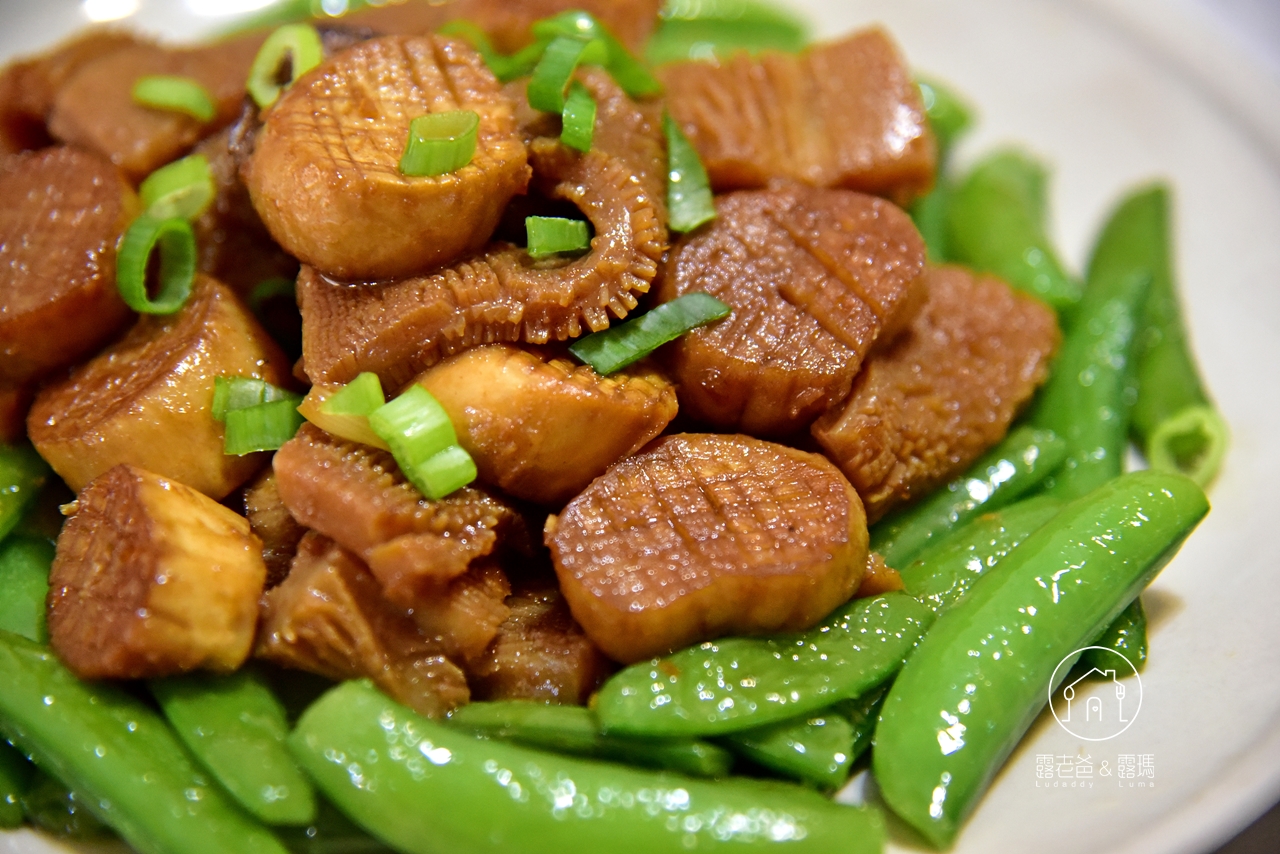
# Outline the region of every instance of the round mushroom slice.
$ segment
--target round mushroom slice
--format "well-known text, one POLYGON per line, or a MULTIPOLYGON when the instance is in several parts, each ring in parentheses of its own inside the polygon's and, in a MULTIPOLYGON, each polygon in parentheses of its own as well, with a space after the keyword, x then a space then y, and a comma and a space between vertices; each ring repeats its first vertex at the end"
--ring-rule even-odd
POLYGON ((516 133, 514 106, 476 52, 462 42, 436 36, 375 38, 344 50, 298 79, 266 113, 245 176, 253 203, 273 237, 291 255, 335 278, 364 281, 410 276, 449 263, 486 245, 512 195, 525 191, 531 174, 524 144, 516 133), (475 153, 469 165, 437 177, 404 175, 399 168, 413 118, 452 111, 473 111, 480 116, 475 153))
POLYGON ((865 356, 880 337, 901 325, 925 262, 924 244, 908 215, 888 201, 849 191, 800 187, 735 193, 717 198, 718 220, 686 237, 672 250, 656 295, 662 303, 691 292, 707 292, 733 307, 731 318, 683 336, 669 349, 669 363, 679 387, 682 410, 711 425, 761 436, 786 436, 802 429, 847 394, 865 356))
POLYGON ((861 501, 842 474, 823 457, 742 436, 675 434, 653 443, 648 449, 615 465, 548 523, 545 535, 569 609, 588 635, 609 657, 628 664, 687 645, 725 635, 803 630, 811 626, 854 594, 866 569, 868 535, 861 501))

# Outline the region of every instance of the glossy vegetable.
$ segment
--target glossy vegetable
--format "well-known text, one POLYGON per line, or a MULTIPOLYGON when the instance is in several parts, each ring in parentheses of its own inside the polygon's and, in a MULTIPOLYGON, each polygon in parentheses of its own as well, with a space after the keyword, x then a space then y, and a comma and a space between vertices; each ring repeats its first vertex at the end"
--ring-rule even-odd
POLYGON ((454 172, 470 164, 476 152, 480 118, 474 110, 456 110, 420 116, 411 120, 405 149, 399 163, 400 173, 413 177, 436 177, 454 172))
POLYGON ((175 732, 195 757, 248 812, 268 824, 307 825, 316 819, 316 803, 311 785, 298 768, 284 745, 288 729, 285 711, 264 680, 253 669, 243 669, 230 675, 195 674, 151 681, 150 688, 175 732))
POLYGON ((591 148, 594 136, 594 129, 597 113, 597 103, 590 93, 581 83, 575 82, 570 85, 562 114, 562 127, 561 140, 564 145, 581 152, 588 152, 591 148))
POLYGON ((225 454, 240 456, 257 452, 277 450, 293 437, 304 421, 303 417, 297 410, 301 397, 291 397, 290 399, 273 401, 228 411, 226 415, 225 454))
MULTIPOLYGON (((1094 640, 1092 645, 1119 652, 1140 672, 1144 669, 1148 655, 1147 618, 1141 598, 1136 598, 1103 632, 1101 636, 1094 640)), ((1090 649, 1081 656, 1081 663, 1086 666, 1098 666, 1101 671, 1115 666, 1114 660, 1101 651, 1090 649)))
POLYGON ((507 82, 530 74, 540 59, 547 46, 547 41, 537 41, 509 56, 503 54, 495 47, 485 31, 474 23, 466 20, 455 20, 438 29, 440 34, 460 37, 468 41, 481 56, 486 65, 500 82, 507 82))
POLYGON ((110 835, 108 828, 92 814, 84 800, 52 776, 37 770, 21 799, 22 809, 27 821, 39 829, 59 838, 74 841, 88 841, 97 840, 110 835))
POLYGON ((243 814, 228 796, 202 776, 162 718, 139 701, 113 688, 79 681, 45 648, 12 634, 0 633, 0 715, 0 732, 80 795, 91 810, 141 854, 220 854, 231 850, 245 854, 283 854, 284 850, 269 832, 243 814))
POLYGON ((11 446, 0 444, 0 540, 18 525, 26 511, 32 504, 49 478, 50 468, 31 446, 26 444, 11 446))
POLYGON ((0 738, 0 829, 16 828, 22 824, 24 815, 21 799, 27 789, 35 768, 16 750, 0 738))
POLYGON ((296 756, 327 797, 373 835, 407 854, 486 854, 563 854, 568 851, 668 852, 683 849, 745 851, 764 849, 831 854, 878 852, 884 842, 881 818, 870 810, 838 806, 817 794, 793 787, 746 780, 705 781, 542 753, 515 745, 477 738, 421 717, 382 696, 365 680, 337 686, 306 711, 289 741, 296 756))
POLYGON ((285 88, 323 60, 323 47, 321 39, 314 27, 306 24, 289 24, 276 29, 264 42, 253 62, 246 85, 247 91, 261 110, 273 105, 285 88), (288 61, 289 79, 285 84, 280 82, 281 70, 288 61))
POLYGON ((20 635, 38 643, 47 643, 46 607, 49 573, 55 552, 54 545, 43 539, 15 535, 0 541, 0 630, 20 635))
POLYGON ((590 247, 589 229, 585 221, 557 217, 531 216, 526 218, 527 250, 531 257, 541 258, 565 252, 582 252, 590 247))
POLYGON ((1045 227, 1045 171, 1043 166, 1017 151, 1006 151, 989 156, 977 164, 965 179, 956 186, 948 208, 948 254, 954 260, 1000 277, 1015 287, 1037 296, 1059 310, 1070 308, 1080 300, 1081 286, 1065 272, 1048 239, 1045 227))
POLYGON ((238 376, 216 376, 214 380, 214 392, 211 407, 211 416, 218 421, 225 421, 228 412, 270 402, 292 400, 296 398, 294 394, 258 378, 238 376))
POLYGON ((717 214, 708 174, 697 152, 681 128, 669 114, 664 113, 663 125, 668 151, 668 186, 667 201, 669 212, 669 228, 676 232, 688 232, 716 218, 717 214))
POLYGON ((139 78, 134 84, 132 91, 133 102, 156 109, 183 113, 201 122, 211 122, 216 115, 216 107, 208 91, 198 82, 188 77, 161 75, 152 75, 139 78))
POLYGON ((599 332, 588 335, 574 342, 568 349, 576 358, 588 364, 604 377, 641 360, 663 345, 691 330, 726 317, 731 313, 731 309, 715 297, 702 293, 691 293, 660 305, 637 317, 599 332))
POLYGON ((662 86, 637 59, 590 13, 578 10, 570 10, 534 23, 530 30, 538 41, 549 42, 559 38, 576 39, 596 43, 599 47, 592 50, 583 61, 603 64, 618 85, 632 98, 647 98, 661 93, 662 86), (602 50, 603 56, 597 55, 597 50, 602 50))
POLYGON ((848 603, 807 633, 776 638, 730 638, 690 647, 666 657, 628 667, 609 680, 597 694, 595 710, 605 732, 655 736, 684 736, 719 735, 816 713, 841 700, 858 697, 894 674, 933 619, 932 611, 904 593, 891 593, 848 603))
POLYGON ((930 262, 934 264, 948 263, 951 259, 948 218, 955 183, 949 172, 951 150, 957 140, 972 124, 971 109, 955 93, 936 81, 919 80, 918 84, 928 119, 938 144, 938 163, 934 187, 930 192, 913 202, 909 210, 913 220, 925 241, 930 262))
POLYGON ((203 154, 194 154, 169 164, 150 174, 139 187, 139 196, 146 213, 158 221, 176 217, 188 220, 195 220, 212 204, 216 191, 208 159, 203 154))
POLYGON ((164 315, 176 313, 184 306, 191 292, 196 270, 196 244, 191 225, 184 219, 176 217, 160 220, 145 214, 132 222, 121 241, 117 255, 116 280, 121 297, 128 306, 139 313, 164 315), (153 253, 159 252, 158 276, 159 280, 158 292, 154 298, 148 294, 148 271, 153 253))
POLYGON ((836 789, 848 779, 853 759, 854 729, 851 722, 834 707, 823 712, 735 733, 722 738, 723 743, 736 753, 777 774, 823 789, 836 789))
POLYGON ((605 49, 602 43, 572 37, 558 36, 547 45, 542 57, 533 71, 527 89, 529 105, 535 109, 547 112, 561 113, 565 108, 566 92, 579 63, 603 60, 605 49))
POLYGON ((473 733, 555 752, 584 757, 614 760, 635 766, 673 771, 697 777, 722 777, 729 773, 733 758, 721 747, 693 739, 642 739, 602 735, 592 712, 583 707, 545 704, 531 701, 474 702, 456 709, 448 720, 451 725, 473 733))
POLYGON ((960 603, 940 617, 899 674, 881 714, 873 760, 874 770, 882 795, 894 811, 936 846, 948 845, 1004 761, 1046 702, 1052 674, 1060 663, 1091 642, 1129 604, 1172 556, 1207 512, 1208 502, 1199 487, 1181 475, 1142 472, 1123 476, 1067 506, 1057 518, 1023 542, 995 570, 980 580, 960 603))
POLYGON ((1010 503, 1040 483, 1056 469, 1066 457, 1067 444, 1053 431, 1023 427, 1014 431, 1002 442, 982 457, 963 475, 931 494, 878 523, 871 532, 871 549, 879 553, 889 566, 900 569, 910 564, 922 551, 983 513, 990 512, 1010 503))

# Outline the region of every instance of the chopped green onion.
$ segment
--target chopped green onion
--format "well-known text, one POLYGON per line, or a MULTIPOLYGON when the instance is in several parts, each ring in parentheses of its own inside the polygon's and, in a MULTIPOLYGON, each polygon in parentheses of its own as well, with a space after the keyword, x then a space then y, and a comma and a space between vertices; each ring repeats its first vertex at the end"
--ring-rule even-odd
POLYGON ((193 220, 199 217, 213 201, 216 191, 208 159, 202 154, 194 154, 164 166, 149 175, 139 187, 139 194, 146 213, 155 219, 162 220, 173 218, 193 220))
POLYGON ((462 110, 428 114, 411 120, 406 147, 399 165, 400 171, 408 177, 433 177, 450 173, 469 165, 476 151, 480 116, 474 111, 462 110))
POLYGON ((50 475, 50 468, 30 445, 11 446, 0 444, 0 539, 4 538, 18 525, 27 509, 35 500, 50 475))
MULTIPOLYGON (((589 58, 581 61, 596 64, 603 64, 616 82, 630 97, 650 97, 661 93, 662 87, 656 78, 592 15, 584 11, 568 11, 534 23, 531 29, 535 37, 541 39, 567 38, 601 43, 604 55, 601 59, 589 58)), ((559 108, 549 111, 560 112, 559 108)))
POLYGON ((597 41, 585 41, 577 38, 557 37, 548 44, 542 57, 533 71, 527 90, 528 103, 535 109, 547 112, 562 113, 565 107, 565 93, 578 66, 595 58, 604 58, 605 52, 603 44, 597 41))
POLYGON ((132 90, 132 97, 135 103, 152 108, 184 113, 202 122, 211 122, 216 116, 216 107, 207 90, 195 80, 184 77, 160 75, 139 77, 132 90))
POLYGON ((436 454, 458 441, 452 422, 441 404, 425 389, 415 384, 394 400, 380 407, 369 416, 369 423, 375 433, 388 444, 401 468, 407 475, 436 454))
POLYGON ((369 417, 375 410, 387 404, 379 378, 375 373, 365 372, 326 399, 321 408, 324 413, 334 415, 353 415, 369 417))
POLYGON ((465 449, 458 445, 454 444, 436 454, 406 474, 410 481, 430 500, 438 500, 467 485, 475 480, 478 472, 474 461, 465 449))
POLYGON ((531 216, 526 218, 527 250, 531 257, 540 258, 564 252, 580 252, 589 248, 590 242, 587 222, 555 217, 531 216))
POLYGON ((257 378, 238 376, 216 376, 214 382, 214 394, 211 408, 213 419, 223 422, 229 412, 265 403, 286 400, 301 401, 299 396, 257 378))
POLYGON ((501 82, 507 82, 528 75, 536 65, 546 48, 547 41, 538 41, 509 56, 500 53, 492 43, 485 31, 473 22, 461 19, 450 22, 437 31, 442 34, 460 37, 468 41, 481 56, 487 66, 501 82))
POLYGON ((292 438, 303 423, 303 419, 296 409, 300 398, 291 395, 290 398, 261 403, 243 408, 230 410, 226 414, 224 452, 229 455, 241 456, 256 452, 277 450, 292 438))
POLYGON ((588 335, 575 342, 569 349, 574 356, 590 366, 600 375, 608 375, 628 366, 647 356, 659 347, 696 328, 728 316, 732 310, 728 305, 706 293, 690 293, 655 308, 639 317, 603 331, 588 335))
POLYGON ((260 282, 254 287, 248 299, 248 304, 251 310, 255 315, 260 314, 265 304, 271 300, 284 297, 295 297, 295 281, 281 277, 274 277, 260 282))
POLYGON ((305 73, 320 64, 323 58, 323 46, 319 35, 315 28, 307 24, 290 24, 278 28, 266 39, 255 58, 245 88, 261 110, 275 104, 284 89, 305 73), (288 80, 283 79, 287 60, 288 80))
POLYGON ((192 227, 185 219, 175 218, 160 220, 145 214, 133 221, 121 240, 116 258, 116 276, 118 289, 125 303, 135 311, 146 314, 171 314, 180 310, 190 295, 196 269, 196 245, 192 227), (159 292, 155 299, 150 298, 147 289, 147 275, 152 253, 159 248, 159 292))
POLYGON ((594 135, 594 127, 597 114, 597 103, 585 86, 575 81, 571 84, 562 114, 562 125, 561 142, 568 147, 585 153, 591 149, 594 135))
POLYGON ((688 232, 716 218, 717 214, 708 176, 698 154, 682 130, 669 114, 664 114, 663 125, 668 147, 669 168, 668 176, 669 229, 678 232, 688 232))

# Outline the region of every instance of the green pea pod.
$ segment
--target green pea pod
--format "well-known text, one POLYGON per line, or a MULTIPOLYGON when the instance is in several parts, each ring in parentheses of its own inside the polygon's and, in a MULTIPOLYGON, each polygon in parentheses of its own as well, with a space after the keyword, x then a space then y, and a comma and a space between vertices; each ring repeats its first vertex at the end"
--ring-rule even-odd
POLYGON ((1134 191, 1121 202, 1104 227, 1092 254, 1089 279, 1119 279, 1144 272, 1151 277, 1151 284, 1139 322, 1139 334, 1135 354, 1137 397, 1132 410, 1131 432, 1153 468, 1184 473, 1204 487, 1213 480, 1230 444, 1228 427, 1208 397, 1190 346, 1174 281, 1168 188, 1161 183, 1134 191))
POLYGON ((1057 517, 1026 540, 937 621, 897 677, 880 716, 873 756, 874 773, 883 797, 894 811, 936 846, 948 846, 1000 767, 1047 701, 1054 669, 1093 641, 1138 594, 1173 555, 1209 509, 1202 489, 1181 475, 1145 471, 1122 476, 1067 506, 1057 517))
POLYGON ((11 829, 20 826, 23 821, 23 809, 21 800, 29 785, 34 769, 27 759, 5 741, 0 738, 0 829, 11 829))
POLYGON ((926 246, 927 259, 930 264, 939 265, 949 263, 953 260, 949 240, 948 222, 950 202, 954 189, 948 177, 939 173, 934 187, 930 192, 913 201, 907 209, 926 246))
POLYGON ((282 827, 277 830, 278 835, 289 851, 295 854, 391 854, 392 850, 357 827, 334 806, 324 799, 318 799, 316 820, 306 827, 282 827))
POLYGON ((850 762, 856 762, 861 755, 872 746, 874 735, 880 712, 891 685, 884 685, 856 699, 843 702, 836 707, 850 720, 854 733, 854 740, 850 753, 850 762))
POLYGON ((59 781, 38 770, 22 799, 23 814, 30 823, 41 830, 60 838, 76 841, 90 841, 111 835, 109 829, 93 815, 83 800, 59 781))
POLYGON ((454 711, 448 723, 467 731, 550 751, 585 757, 612 760, 638 766, 678 772, 700 777, 719 777, 728 775, 733 757, 721 747, 694 739, 645 739, 602 735, 592 712, 584 707, 554 705, 525 701, 470 703, 454 711))
POLYGON ((34 501, 49 477, 50 469, 30 445, 11 446, 0 444, 0 541, 19 523, 28 508, 34 501))
POLYGON ((1015 504, 995 513, 984 515, 925 551, 910 565, 900 572, 905 591, 938 614, 951 607, 963 597, 978 579, 991 570, 1019 544, 1058 514, 1062 503, 1046 496, 1039 496, 1015 504))
POLYGON ((49 572, 55 553, 54 546, 45 540, 13 536, 0 542, 0 631, 8 631, 39 643, 47 642, 46 605, 49 572))
POLYGON ((597 694, 594 709, 606 733, 668 737, 722 735, 821 711, 836 702, 858 696, 885 681, 896 671, 933 619, 933 612, 906 594, 892 593, 848 603, 807 633, 773 638, 733 638, 703 643, 662 658, 628 667, 610 679, 597 694))
MULTIPOLYGON (((1147 618, 1141 598, 1136 598, 1091 645, 1119 652, 1140 672, 1144 669, 1148 655, 1147 628, 1147 618)), ((1082 657, 1082 663, 1089 667, 1097 666, 1102 672, 1114 666, 1114 660, 1109 661, 1101 651, 1092 649, 1085 652, 1082 657)))
POLYGON ((366 679, 336 686, 304 714, 288 743, 325 796, 371 834, 406 854, 497 854, 562 854, 567 851, 669 852, 687 848, 702 851, 779 849, 796 853, 879 852, 883 844, 883 822, 875 811, 838 806, 820 795, 798 787, 741 779, 708 781, 546 753, 491 739, 482 739, 422 717, 380 694, 366 679))
POLYGON ((834 707, 817 714, 730 734, 720 740, 732 751, 779 775, 824 789, 836 789, 847 781, 853 759, 852 755, 855 733, 851 721, 834 707))
POLYGON ((1012 502, 1039 484, 1062 464, 1067 454, 1067 443, 1051 431, 1022 427, 1012 432, 998 445, 973 464, 967 472, 925 498, 893 514, 876 525, 871 532, 871 548, 880 554, 889 566, 899 568, 907 566, 924 550, 983 513, 993 511, 1012 502))
POLYGON ((935 80, 922 78, 917 81, 926 114, 937 141, 940 169, 945 166, 951 151, 959 137, 971 127, 973 122, 972 110, 961 97, 948 87, 935 80))
POLYGON ((284 708, 261 677, 249 668, 230 675, 197 674, 150 681, 150 688, 177 735, 196 758, 250 814, 271 825, 308 825, 316 819, 316 805, 312 786, 295 764, 284 743, 289 730, 284 708))
POLYGON ((48 649, 11 633, 0 634, 0 732, 83 799, 90 810, 141 854, 283 854, 284 850, 268 831, 245 815, 235 803, 203 777, 162 718, 141 702, 111 687, 80 682, 48 649))
POLYGON ((948 242, 950 254, 954 260, 1000 277, 1015 287, 1039 297, 1059 311, 1070 308, 1080 300, 1081 285, 1066 273, 1050 243, 1045 227, 1046 193, 1046 173, 1044 167, 1020 152, 1004 151, 989 156, 977 164, 966 178, 958 184, 951 198, 948 213, 948 242))

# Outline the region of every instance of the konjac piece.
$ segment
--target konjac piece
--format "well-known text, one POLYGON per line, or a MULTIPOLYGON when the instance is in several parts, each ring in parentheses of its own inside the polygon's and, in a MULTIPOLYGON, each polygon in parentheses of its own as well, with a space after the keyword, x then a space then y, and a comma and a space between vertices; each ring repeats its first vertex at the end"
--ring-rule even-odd
POLYGON ((878 520, 891 508, 926 493, 954 477, 1005 436, 1011 422, 1044 380, 1060 338, 1055 313, 1037 299, 1015 291, 1002 281, 957 267, 930 268, 925 279, 926 301, 906 332, 885 350, 869 359, 847 399, 814 423, 812 432, 824 450, 849 478, 862 497, 870 521, 878 520))
POLYGON ((512 496, 552 506, 562 506, 617 460, 636 451, 658 435, 677 414, 675 386, 654 368, 642 366, 607 377, 563 357, 554 358, 510 345, 493 345, 469 350, 448 358, 415 380, 443 405, 458 432, 459 442, 475 460, 481 481, 495 485, 512 496))
POLYGON ((97 350, 126 325, 131 314, 119 295, 115 280, 116 243, 140 207, 134 192, 117 168, 96 154, 66 147, 55 147, 0 159, 0 287, 0 382, 23 383, 79 361, 97 350))
POLYGON ((841 472, 820 456, 742 436, 675 434, 659 439, 646 450, 617 464, 547 523, 545 535, 569 609, 591 639, 612 658, 625 664, 722 635, 805 630, 855 593, 867 565, 867 530, 860 500, 841 472))
POLYGON ((501 567, 493 559, 484 559, 475 562, 465 573, 439 589, 417 597, 411 609, 413 619, 424 635, 440 645, 447 655, 458 660, 469 661, 480 656, 494 639, 500 627, 511 615, 505 599, 511 594, 510 582, 501 567))
POLYGON ((821 187, 841 187, 885 196, 904 204, 932 187, 936 165, 936 143, 926 121, 922 98, 909 69, 891 38, 880 28, 871 28, 834 42, 817 45, 796 56, 772 52, 754 58, 740 52, 721 62, 683 62, 665 66, 660 75, 668 92, 668 108, 701 156, 716 192, 763 187, 779 177, 821 187))
POLYGON ((530 175, 525 147, 515 133, 514 107, 478 54, 463 41, 439 36, 399 37, 366 40, 332 57, 297 80, 265 114, 244 174, 254 204, 270 232, 287 252, 332 277, 353 280, 373 280, 417 275, 476 251, 487 242, 512 196, 525 191, 530 175), (480 119, 473 161, 454 172, 432 177, 406 175, 399 170, 413 118, 457 110, 475 111, 480 119))
POLYGON ((624 318, 649 288, 667 245, 665 198, 665 154, 652 111, 633 104, 604 73, 588 73, 580 78, 599 104, 595 142, 590 152, 581 155, 562 146, 557 138, 540 137, 529 144, 535 187, 552 199, 569 202, 584 213, 596 232, 589 252, 577 259, 535 261, 520 247, 495 241, 483 254, 435 274, 376 285, 334 283, 305 265, 296 285, 304 322, 304 367, 313 383, 346 383, 363 371, 377 372, 385 388, 399 388, 445 356, 482 344, 518 341, 541 344, 607 328, 610 317, 624 318))
POLYGON ((124 338, 38 394, 28 418, 28 432, 38 451, 75 491, 117 464, 128 463, 181 482, 219 500, 253 476, 263 466, 263 455, 232 456, 224 454, 224 427, 211 416, 215 377, 219 375, 253 377, 281 386, 289 381, 289 367, 282 353, 230 289, 213 279, 198 275, 186 305, 177 314, 143 316, 124 338))
POLYGON ((185 485, 131 466, 120 465, 95 480, 81 492, 59 538, 51 572, 48 616, 51 644, 61 659, 81 678, 151 678, 206 668, 226 673, 239 668, 251 651, 266 571, 259 542, 243 517, 185 485))
POLYGON ((464 673, 444 656, 438 645, 423 636, 411 618, 383 599, 380 585, 358 557, 313 531, 303 538, 288 578, 265 595, 256 656, 286 667, 308 671, 335 680, 369 677, 388 695, 428 717, 439 717, 470 699, 464 673))
POLYGON ((807 427, 816 417, 847 394, 863 360, 877 340, 902 322, 913 286, 925 266, 924 244, 907 214, 885 200, 845 190, 822 190, 795 185, 774 190, 737 192, 717 198, 718 220, 682 239, 670 254, 656 294, 660 303, 694 292, 708 292, 733 308, 731 317, 683 336, 666 350, 667 363, 678 386, 682 410, 722 430, 737 430, 757 436, 785 436, 807 427))

